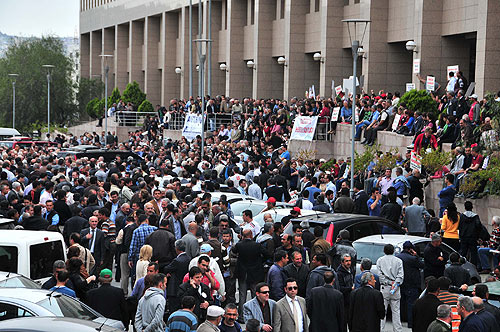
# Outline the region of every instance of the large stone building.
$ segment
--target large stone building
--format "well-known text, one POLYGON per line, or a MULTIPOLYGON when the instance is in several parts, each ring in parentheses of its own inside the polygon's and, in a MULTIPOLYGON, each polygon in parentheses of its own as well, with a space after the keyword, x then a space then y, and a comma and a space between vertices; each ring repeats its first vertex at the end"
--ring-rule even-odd
MULTIPOLYGON (((210 94, 215 95, 287 98, 302 96, 308 87, 314 85, 316 92, 324 96, 331 96, 332 79, 336 86, 352 74, 352 59, 348 29, 343 19, 360 18, 372 20, 366 30, 362 44, 365 53, 358 66, 365 91, 384 89, 388 91, 404 91, 406 83, 413 82, 419 88, 424 86, 412 72, 413 60, 420 59, 420 76, 435 75, 437 82, 445 86, 448 65, 457 65, 470 82, 476 82, 476 91, 479 95, 500 89, 500 1, 494 0, 202 0, 202 35, 198 35, 199 0, 193 0, 192 15, 192 38, 211 38, 212 42, 210 74, 211 78, 210 94), (408 41, 415 41, 415 51, 408 51, 405 46, 408 41), (211 21, 211 28, 208 32, 207 16, 211 21), (284 64, 277 61, 281 56, 284 64)), ((110 64, 110 91, 115 85, 122 91, 128 82, 137 81, 147 94, 150 102, 165 104, 173 97, 189 97, 189 0, 80 0, 81 76, 92 77, 103 74, 103 63, 99 54, 113 54, 110 64)), ((193 45, 193 79, 192 94, 198 95, 197 46, 193 45)), ((363 30, 358 27, 358 39, 362 38, 363 30)))

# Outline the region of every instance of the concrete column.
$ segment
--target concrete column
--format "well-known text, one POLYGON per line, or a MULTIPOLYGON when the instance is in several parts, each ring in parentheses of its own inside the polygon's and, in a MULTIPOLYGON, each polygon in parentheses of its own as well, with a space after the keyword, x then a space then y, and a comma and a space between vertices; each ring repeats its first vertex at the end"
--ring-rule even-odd
POLYGON ((90 78, 96 79, 97 77, 92 75, 102 75, 101 60, 99 56, 102 52, 102 30, 91 31, 90 48, 90 78))
POLYGON ((159 63, 158 51, 160 40, 160 17, 156 16, 148 16, 145 21, 145 41, 144 54, 145 76, 144 92, 147 94, 147 99, 154 105, 159 104, 161 97, 161 67, 159 63))
POLYGON ((488 0, 478 0, 478 17, 486 17, 486 19, 478 19, 477 22, 478 25, 476 51, 476 61, 475 80, 477 83, 475 90, 476 94, 481 97, 488 92, 497 92, 500 81, 500 32, 498 28, 498 19, 500 15, 500 5, 498 1, 488 0))
MULTIPOLYGON (((128 58, 129 78, 129 82, 137 81, 141 89, 144 90, 144 83, 143 62, 144 28, 144 21, 130 21, 129 46, 128 58)), ((140 105, 136 105, 137 108, 140 105)))
MULTIPOLYGON (((226 76, 225 72, 221 71, 219 67, 220 63, 225 61, 219 58, 219 46, 221 42, 219 37, 219 33, 222 27, 222 3, 219 1, 212 0, 211 5, 211 39, 213 40, 212 45, 212 64, 211 69, 212 97, 214 96, 221 95, 225 93, 225 82, 226 76)), ((208 67, 208 53, 207 55, 206 69, 208 67)), ((205 9, 208 13, 208 4, 206 4, 205 9)))
POLYGON ((305 91, 306 85, 304 84, 305 78, 305 68, 306 56, 304 47, 305 39, 305 30, 304 25, 296 23, 305 21, 305 16, 308 12, 310 7, 309 1, 305 0, 288 0, 285 5, 285 27, 284 44, 286 64, 284 68, 284 89, 283 98, 288 99, 294 96, 303 96, 305 91))
POLYGON ((115 44, 116 48, 114 56, 115 75, 114 80, 115 78, 114 86, 120 90, 122 94, 124 90, 129 81, 128 64, 128 56, 129 34, 129 23, 114 26, 115 28, 115 44))
POLYGON ((80 77, 90 78, 90 33, 84 33, 86 34, 81 34, 80 39, 80 77))
POLYGON ((253 70, 253 80, 252 96, 254 99, 259 98, 283 98, 283 75, 273 75, 273 68, 282 72, 282 68, 272 56, 273 35, 270 31, 269 27, 276 16, 275 5, 274 1, 262 0, 255 0, 255 19, 254 36, 253 40, 254 44, 254 56, 253 60, 255 64, 255 70, 253 70))
MULTIPOLYGON (((102 46, 103 54, 109 55, 113 55, 113 58, 107 58, 106 60, 109 67, 108 80, 108 88, 107 95, 110 96, 112 91, 114 88, 114 82, 115 68, 114 64, 115 38, 115 26, 103 29, 102 38, 102 46)), ((104 60, 102 61, 103 69, 103 75, 105 74, 104 67, 104 60)))
POLYGON ((181 92, 182 81, 188 78, 188 68, 183 66, 179 65, 183 71, 181 75, 175 74, 175 69, 177 65, 176 61, 177 45, 176 41, 179 30, 179 13, 175 12, 174 13, 168 12, 163 14, 162 24, 163 26, 163 36, 161 39, 163 45, 162 48, 164 50, 162 78, 163 83, 162 94, 162 105, 168 106, 170 100, 174 98, 184 97, 183 91, 181 92))
POLYGON ((228 25, 227 30, 226 49, 228 70, 226 73, 226 91, 225 95, 236 98, 241 98, 252 95, 252 79, 251 74, 246 66, 244 59, 244 51, 242 43, 244 36, 243 26, 247 15, 247 2, 239 0, 227 0, 228 11, 227 16, 228 25))

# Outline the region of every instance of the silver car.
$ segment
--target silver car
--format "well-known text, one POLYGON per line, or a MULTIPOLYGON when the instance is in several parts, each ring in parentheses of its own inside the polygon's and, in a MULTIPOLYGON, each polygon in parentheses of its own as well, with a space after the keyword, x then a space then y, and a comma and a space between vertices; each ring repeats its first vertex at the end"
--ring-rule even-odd
POLYGON ((50 317, 48 316, 76 318, 87 320, 124 330, 123 322, 106 318, 88 306, 76 299, 59 293, 41 289, 17 288, 3 288, 0 293, 0 321, 14 318, 27 317, 50 317))
POLYGON ((14 273, 0 271, 0 288, 22 288, 39 289, 42 287, 38 283, 22 275, 14 273))

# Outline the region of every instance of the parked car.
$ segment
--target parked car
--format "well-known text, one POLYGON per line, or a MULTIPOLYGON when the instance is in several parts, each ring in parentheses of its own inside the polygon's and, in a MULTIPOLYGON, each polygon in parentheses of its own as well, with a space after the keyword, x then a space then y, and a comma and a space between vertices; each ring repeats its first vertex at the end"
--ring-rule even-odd
MULTIPOLYGON (((238 193, 220 192, 211 192, 211 203, 215 203, 221 200, 221 195, 225 195, 228 202, 231 204, 238 201, 246 200, 250 201, 251 200, 256 200, 255 198, 247 195, 237 194, 238 193)), ((197 196, 202 197, 204 193, 201 193, 197 196)))
POLYGON ((299 224, 304 221, 307 221, 312 229, 317 226, 323 227, 323 237, 331 243, 335 241, 341 229, 347 229, 350 233, 350 240, 353 241, 369 235, 378 234, 404 234, 404 231, 401 227, 386 219, 378 217, 354 214, 332 213, 321 213, 313 211, 305 216, 305 210, 301 210, 302 216, 291 220, 289 224, 285 226, 284 232, 288 234, 292 234, 292 225, 299 224), (327 239, 328 231, 332 227, 331 237, 327 239))
MULTIPOLYGON (((487 285, 488 289, 489 296, 488 297, 488 302, 493 305, 499 308, 500 308, 500 281, 496 281, 492 282, 488 282, 484 284, 487 285)), ((466 295, 473 296, 472 292, 474 289, 475 285, 470 285, 466 291, 466 295)))
POLYGON ((59 260, 66 261, 66 248, 62 234, 57 232, 43 231, 15 230, 0 230, 0 271, 11 272, 21 274, 31 279, 42 283, 52 276, 52 268, 54 261, 59 260))
MULTIPOLYGON (((103 332, 113 332, 124 331, 112 327, 91 321, 80 319, 60 317, 34 317, 24 316, 24 318, 11 319, 0 321, 0 332, 49 332, 60 331, 83 332, 94 332, 98 331, 103 332)), ((0 313, 0 319, 2 314, 8 314, 8 312, 1 310, 0 313)))
POLYGON ((92 321, 114 327, 122 330, 124 329, 123 322, 106 318, 85 304, 74 298, 59 293, 41 289, 36 290, 24 288, 6 288, 1 290, 0 295, 0 321, 19 317, 36 316, 43 317, 50 316, 76 318, 92 321))
MULTIPOLYGON (((266 213, 270 213, 272 218, 274 222, 281 222, 284 217, 290 215, 291 208, 282 208, 278 207, 267 211, 262 212, 255 216, 254 216, 253 220, 258 223, 262 227, 264 224, 264 216, 266 213)), ((314 218, 317 216, 324 214, 324 212, 321 212, 301 209, 301 215, 305 218, 307 217, 314 218)), ((292 231, 292 227, 290 225, 290 235, 292 231)))
MULTIPOLYGON (((392 244, 395 248, 395 254, 402 252, 403 243, 407 241, 412 242, 418 255, 423 259, 423 253, 427 244, 431 242, 430 238, 406 235, 398 235, 388 234, 386 235, 373 235, 362 238, 353 242, 353 245, 357 253, 357 271, 360 272, 359 267, 361 259, 368 257, 373 263, 372 270, 377 273, 376 270, 376 260, 384 255, 383 249, 386 244, 392 244)), ((480 277, 475 266, 466 260, 462 266, 469 272, 472 283, 477 283, 481 281, 480 277)), ((441 243, 441 247, 446 253, 450 254, 456 251, 445 243, 441 243)), ((421 272, 422 276, 422 290, 424 287, 423 268, 421 272)))
MULTIPOLYGON (((234 218, 237 223, 243 223, 242 212, 247 209, 251 211, 254 218, 258 215, 267 207, 267 204, 264 200, 244 200, 235 202, 231 204, 231 210, 234 214, 234 218)), ((293 207, 287 203, 281 202, 277 202, 275 210, 282 209, 286 209, 287 213, 293 207)))
POLYGON ((74 159, 80 159, 86 157, 90 159, 93 158, 98 159, 99 157, 103 157, 105 162, 110 162, 115 160, 119 155, 122 160, 126 160, 128 157, 132 157, 135 160, 143 161, 143 158, 134 152, 130 151, 120 150, 92 149, 85 149, 81 150, 67 149, 57 153, 58 158, 64 158, 70 156, 74 159))
POLYGON ((39 284, 32 280, 22 275, 10 272, 6 272, 0 271, 0 288, 19 288, 40 289, 41 287, 39 284))

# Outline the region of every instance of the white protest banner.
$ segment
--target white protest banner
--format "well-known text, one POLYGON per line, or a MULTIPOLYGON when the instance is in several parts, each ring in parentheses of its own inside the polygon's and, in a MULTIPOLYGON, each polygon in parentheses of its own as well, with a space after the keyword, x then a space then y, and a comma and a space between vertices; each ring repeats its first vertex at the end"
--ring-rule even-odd
POLYGON ((182 130, 182 136, 186 137, 187 141, 191 141, 196 138, 197 135, 201 135, 202 133, 202 119, 201 115, 194 114, 189 112, 186 116, 184 126, 182 130))
POLYGON ((356 123, 359 122, 359 117, 360 109, 357 107, 356 106, 355 113, 355 121, 356 123))
POLYGON ((471 97, 470 96, 472 93, 474 89, 476 84, 475 82, 471 82, 469 86, 465 95, 465 98, 471 97))
POLYGON ((339 121, 338 120, 338 118, 340 114, 340 107, 334 107, 332 111, 331 120, 333 122, 339 121))
POLYGON ((415 74, 419 74, 420 72, 420 59, 414 59, 413 62, 413 73, 415 74))
POLYGON ((434 91, 435 89, 435 77, 433 76, 427 76, 426 83, 426 90, 429 91, 434 91))
POLYGON ((312 98, 312 87, 309 87, 308 92, 309 90, 308 97, 308 98, 312 98))
POLYGON ((400 120, 401 116, 400 114, 396 114, 393 121, 392 128, 393 131, 396 131, 397 128, 400 120))
POLYGON ((449 73, 452 72, 456 75, 458 73, 459 69, 459 65, 450 65, 452 66, 447 66, 447 77, 449 77, 449 73))
POLYGON ((410 167, 412 170, 416 169, 420 171, 421 171, 421 161, 422 157, 415 152, 411 152, 410 167))
POLYGON ((413 90, 416 88, 414 83, 406 83, 406 92, 413 90))
MULTIPOLYGON (((346 89, 351 90, 353 89, 353 76, 350 76, 349 79, 343 79, 343 91, 345 92, 346 89)), ((359 81, 357 77, 356 78, 356 86, 359 86, 359 81)))
POLYGON ((307 116, 299 116, 295 118, 295 120, 290 139, 293 140, 293 139, 298 140, 312 141, 313 139, 316 128, 318 117, 316 116, 311 117, 307 116))
POLYGON ((316 99, 315 87, 313 84, 312 89, 312 97, 310 98, 316 99))
POLYGON ((335 86, 335 91, 336 95, 339 95, 343 90, 341 85, 340 85, 336 87, 335 86))

